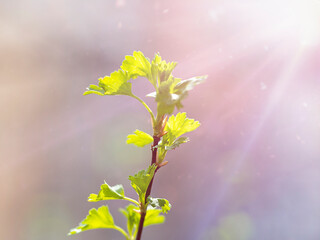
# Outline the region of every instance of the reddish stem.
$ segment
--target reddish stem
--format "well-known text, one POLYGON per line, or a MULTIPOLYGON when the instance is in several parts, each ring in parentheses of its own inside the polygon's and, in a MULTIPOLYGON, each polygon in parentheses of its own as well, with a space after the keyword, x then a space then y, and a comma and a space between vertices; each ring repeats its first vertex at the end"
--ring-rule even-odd
MULTIPOLYGON (((157 158, 157 148, 154 147, 157 146, 160 140, 160 138, 156 136, 153 136, 153 144, 151 149, 152 153, 152 156, 151 165, 156 164, 157 158)), ((139 225, 137 236, 136 240, 141 240, 142 230, 143 232, 143 226, 146 214, 146 211, 141 211, 141 215, 139 225)), ((150 196, 153 183, 154 177, 159 167, 157 167, 155 171, 154 175, 148 187, 147 192, 146 190, 145 202, 147 202, 147 198, 150 196)))

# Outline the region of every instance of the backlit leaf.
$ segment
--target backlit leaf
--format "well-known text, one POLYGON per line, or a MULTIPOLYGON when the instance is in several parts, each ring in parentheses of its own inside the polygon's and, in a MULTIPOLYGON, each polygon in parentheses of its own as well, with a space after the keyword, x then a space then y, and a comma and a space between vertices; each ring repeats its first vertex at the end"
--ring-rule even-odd
POLYGON ((170 114, 172 113, 174 109, 179 96, 173 93, 175 85, 182 79, 175 78, 171 76, 170 76, 168 80, 160 83, 160 84, 156 92, 148 94, 147 96, 155 96, 155 99, 157 103, 157 108, 158 114, 162 115, 166 114, 170 114))
POLYGON ((183 80, 176 84, 174 88, 173 93, 178 95, 179 97, 176 103, 177 110, 183 107, 182 103, 180 102, 188 95, 188 91, 192 90, 194 86, 195 86, 203 82, 207 77, 208 76, 201 76, 197 77, 193 77, 189 79, 183 80))
POLYGON ((177 147, 181 144, 186 142, 190 139, 184 137, 180 138, 179 137, 184 134, 188 132, 194 131, 196 129, 200 126, 200 122, 193 120, 195 119, 190 119, 186 117, 186 113, 181 113, 181 112, 176 115, 177 116, 172 115, 168 120, 167 122, 164 130, 167 132, 163 137, 161 141, 158 146, 158 158, 160 163, 164 158, 168 150, 171 150, 177 147))
POLYGON ((144 147, 144 146, 149 144, 153 142, 153 137, 146 133, 142 131, 138 130, 137 129, 134 133, 127 136, 127 144, 133 144, 139 147, 144 147))
POLYGON ((161 82, 167 81, 171 75, 174 68, 176 67, 177 63, 175 62, 169 62, 167 63, 164 59, 163 61, 159 53, 157 53, 151 63, 151 69, 152 83, 155 87, 157 90, 157 86, 159 86, 161 82))
POLYGON ((144 223, 144 227, 157 224, 161 224, 165 222, 165 216, 161 215, 162 210, 158 209, 152 209, 149 208, 147 211, 144 223))
POLYGON ((114 72, 109 76, 105 76, 104 78, 100 78, 99 81, 99 87, 103 88, 105 91, 105 95, 130 95, 132 94, 131 89, 131 83, 127 81, 131 79, 128 73, 124 71, 120 70, 119 70, 114 72))
POLYGON ((99 78, 99 86, 94 85, 90 85, 87 89, 87 91, 83 94, 86 95, 93 93, 100 95, 132 95, 131 88, 131 83, 127 81, 131 79, 128 73, 120 69, 120 70, 113 72, 110 76, 106 76, 102 78, 99 78))
POLYGON ((195 77, 184 80, 178 78, 174 78, 171 74, 165 81, 160 82, 159 86, 156 92, 149 93, 147 96, 154 97, 156 98, 156 102, 158 103, 157 107, 158 113, 162 115, 167 114, 172 114, 175 107, 179 110, 182 106, 183 108, 182 101, 188 94, 188 91, 192 89, 196 85, 200 84, 207 76, 195 77))
MULTIPOLYGON (((139 227, 140 217, 139 208, 133 205, 130 205, 125 208, 127 209, 120 209, 120 212, 124 214, 123 215, 127 217, 127 224, 129 235, 133 235, 135 230, 139 227)), ((148 207, 144 223, 144 227, 150 226, 151 225, 160 224, 164 223, 165 219, 165 216, 161 215, 162 210, 153 208, 154 207, 148 207)))
POLYGON ((131 181, 131 186, 134 188, 138 195, 141 203, 145 204, 145 195, 148 187, 152 179, 156 169, 157 168, 155 164, 152 165, 147 168, 149 169, 139 171, 138 173, 133 176, 129 176, 129 180, 131 181))
POLYGON ((165 129, 168 133, 165 138, 167 138, 170 142, 171 143, 177 138, 185 133, 193 131, 199 127, 200 125, 201 124, 193 119, 188 119, 185 112, 181 113, 180 111, 176 116, 172 115, 168 120, 165 129))
POLYGON ((101 189, 98 194, 90 194, 90 195, 88 199, 89 202, 95 202, 105 200, 109 200, 122 199, 125 197, 124 194, 124 190, 122 185, 109 186, 106 182, 105 183, 101 185, 101 189))
POLYGON ((179 146, 180 144, 185 143, 189 141, 189 138, 187 137, 181 137, 173 141, 173 143, 169 146, 165 146, 165 150, 173 150, 179 146))
POLYGON ((143 77, 150 78, 151 74, 151 65, 148 58, 145 57, 142 52, 138 51, 134 51, 136 52, 133 52, 133 56, 126 56, 124 62, 123 60, 121 68, 123 69, 123 70, 128 72, 130 76, 130 78, 137 78, 138 76, 143 77))
MULTIPOLYGON (((102 228, 110 228, 115 229, 119 231, 121 229, 121 228, 115 225, 111 214, 109 211, 108 206, 103 206, 98 209, 93 208, 89 211, 89 215, 80 223, 78 227, 71 229, 68 235, 71 235, 79 233, 88 230, 102 228)), ((123 232, 120 231, 122 234, 123 232)))
POLYGON ((87 88, 87 92, 86 90, 83 95, 94 94, 101 95, 101 96, 105 95, 105 93, 104 89, 98 86, 91 84, 93 85, 91 85, 87 88))
POLYGON ((158 208, 162 209, 163 214, 164 213, 169 213, 167 212, 171 209, 171 205, 167 199, 161 198, 155 198, 149 197, 148 199, 148 203, 154 208, 158 208))
POLYGON ((127 227, 129 235, 132 236, 135 230, 136 229, 138 228, 140 219, 140 214, 138 213, 139 209, 139 208, 135 206, 130 204, 124 210, 123 208, 119 209, 122 214, 127 218, 127 227))
POLYGON ((159 84, 158 73, 158 67, 161 62, 161 56, 159 54, 155 54, 155 56, 151 63, 151 82, 155 88, 156 89, 159 84))

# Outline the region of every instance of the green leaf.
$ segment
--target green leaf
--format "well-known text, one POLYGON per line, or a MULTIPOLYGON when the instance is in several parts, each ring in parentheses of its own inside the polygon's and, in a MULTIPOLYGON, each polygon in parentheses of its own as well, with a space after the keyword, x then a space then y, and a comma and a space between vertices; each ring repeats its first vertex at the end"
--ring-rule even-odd
POLYGON ((86 90, 83 95, 93 94, 102 95, 100 96, 106 95, 103 93, 105 93, 104 89, 98 86, 94 85, 91 85, 87 88, 87 92, 86 90))
POLYGON ((155 56, 151 63, 151 82, 155 88, 156 90, 160 80, 158 80, 158 65, 159 65, 161 61, 161 57, 158 52, 158 54, 155 54, 155 56))
POLYGON ((175 107, 179 109, 183 106, 181 102, 188 94, 188 93, 194 86, 199 84, 205 80, 207 76, 194 77, 189 79, 183 80, 178 78, 174 78, 171 74, 167 80, 161 82, 156 92, 152 92, 146 96, 155 97, 158 104, 157 107, 158 113, 162 115, 167 114, 172 114, 175 107))
POLYGON ((166 63, 166 61, 162 60, 162 59, 159 53, 157 53, 151 63, 151 81, 155 88, 157 89, 157 86, 159 86, 161 82, 167 81, 171 75, 171 74, 173 70, 177 64, 176 62, 170 62, 166 63))
POLYGON ((165 216, 161 215, 162 210, 149 208, 147 211, 144 223, 144 227, 151 226, 149 225, 161 224, 165 222, 165 216))
POLYGON ((101 189, 98 194, 90 194, 89 198, 88 199, 89 202, 95 202, 105 200, 111 200, 120 199, 124 199, 125 195, 124 194, 124 189, 122 185, 117 185, 110 187, 105 181, 105 183, 101 185, 101 189))
POLYGON ((144 146, 153 142, 153 137, 146 133, 142 131, 138 130, 137 129, 134 133, 127 136, 127 144, 133 144, 139 147, 144 147, 144 146))
MULTIPOLYGON (((139 208, 133 205, 129 205, 124 209, 120 209, 120 211, 127 219, 127 226, 129 235, 134 237, 136 236, 133 236, 135 231, 139 226, 140 218, 139 208)), ((150 226, 151 225, 160 224, 164 223, 165 219, 165 216, 161 215, 162 210, 158 209, 155 209, 151 207, 148 207, 144 223, 144 227, 150 226)), ((170 207, 172 206, 169 203, 170 207)))
POLYGON ((151 74, 151 65, 148 58, 145 57, 142 52, 138 51, 134 51, 136 52, 133 52, 133 56, 126 56, 124 62, 123 60, 121 68, 125 71, 127 71, 130 76, 130 78, 137 78, 138 76, 143 77, 145 77, 149 79, 149 77, 151 74))
POLYGON ((114 221, 112 216, 109 210, 108 206, 103 206, 98 209, 94 208, 89 211, 89 215, 80 223, 78 227, 71 229, 68 235, 71 235, 79 233, 88 230, 102 228, 108 228, 115 229, 119 231, 124 235, 127 237, 127 235, 124 230, 114 224, 114 221))
POLYGON ((127 95, 131 96, 132 95, 131 88, 131 83, 127 81, 131 79, 128 73, 120 69, 120 70, 113 72, 110 76, 106 76, 102 78, 99 78, 99 86, 94 85, 90 85, 84 93, 84 95, 92 94, 92 93, 100 95, 127 95))
POLYGON ((200 126, 199 122, 192 119, 187 118, 186 113, 183 113, 179 112, 176 116, 172 115, 168 120, 167 122, 164 130, 167 132, 163 137, 161 141, 158 146, 158 160, 161 164, 165 156, 167 151, 170 150, 174 149, 180 145, 181 144, 189 141, 189 139, 184 137, 180 138, 179 137, 184 134, 188 132, 194 131, 196 129, 200 126))
POLYGON ((153 93, 146 95, 149 96, 155 96, 157 104, 157 108, 158 114, 163 115, 172 113, 175 107, 177 101, 179 97, 178 95, 173 93, 175 85, 179 82, 180 82, 181 79, 175 78, 171 76, 167 81, 161 82, 156 92, 157 93, 153 93))
POLYGON ((124 210, 123 208, 119 209, 122 214, 127 218, 127 227, 129 235, 132 236, 137 228, 138 228, 140 219, 139 208, 135 206, 130 204, 124 210))
POLYGON ((148 203, 154 208, 161 208, 163 213, 169 213, 167 212, 171 209, 171 205, 167 199, 161 198, 155 198, 149 197, 148 199, 148 203))
POLYGON ((181 81, 175 86, 174 91, 177 94, 183 94, 183 92, 192 90, 194 86, 195 86, 203 82, 207 77, 208 76, 197 76, 199 77, 194 77, 184 80, 181 81))
POLYGON ((176 67, 177 63, 175 62, 170 62, 166 63, 166 61, 162 61, 158 66, 158 78, 160 81, 160 83, 163 82, 167 81, 172 75, 171 74, 174 68, 176 67))
POLYGON ((129 180, 131 181, 131 186, 134 188, 138 195, 141 203, 144 205, 145 203, 145 195, 148 187, 154 175, 155 171, 157 167, 154 163, 153 165, 149 166, 148 169, 139 171, 138 173, 133 176, 129 176, 129 180))
POLYGON ((170 143, 173 143, 173 141, 185 133, 193 131, 199 127, 200 125, 201 124, 193 119, 188 119, 185 112, 181 113, 180 111, 176 116, 172 115, 168 120, 165 129, 168 133, 166 134, 164 138, 168 139, 170 143))
POLYGON ((173 141, 172 145, 170 146, 165 146, 165 150, 173 150, 179 146, 180 144, 188 142, 190 139, 187 137, 181 137, 173 141))
POLYGON ((99 81, 99 87, 104 89, 105 93, 103 94, 108 95, 132 95, 131 88, 131 83, 127 81, 130 80, 130 75, 126 72, 120 69, 120 70, 114 72, 109 76, 105 76, 104 78, 100 78, 99 81))
POLYGON ((208 76, 199 76, 197 77, 192 77, 192 78, 180 81, 179 83, 175 85, 173 93, 178 95, 179 97, 176 103, 177 108, 179 109, 183 107, 182 103, 180 102, 188 95, 188 91, 192 90, 194 86, 195 86, 203 82, 207 77, 208 76))

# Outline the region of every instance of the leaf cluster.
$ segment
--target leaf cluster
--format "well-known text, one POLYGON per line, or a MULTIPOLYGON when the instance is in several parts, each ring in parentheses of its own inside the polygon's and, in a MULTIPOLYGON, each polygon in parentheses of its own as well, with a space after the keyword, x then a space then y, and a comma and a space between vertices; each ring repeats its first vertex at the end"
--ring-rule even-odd
MULTIPOLYGON (((179 109, 183 106, 182 101, 188 94, 188 92, 196 85, 202 82, 207 77, 205 76, 195 77, 184 80, 174 77, 172 73, 177 64, 176 62, 167 62, 161 58, 159 53, 156 54, 151 62, 141 51, 135 51, 132 56, 126 56, 119 70, 115 71, 108 76, 99 79, 98 85, 90 85, 84 95, 92 94, 103 95, 126 95, 138 99, 140 102, 143 101, 132 93, 132 85, 129 81, 138 77, 146 77, 156 90, 146 96, 155 97, 157 104, 157 112, 160 117, 166 114, 172 114, 175 108, 179 109)), ((151 110, 147 109, 152 116, 153 117, 154 125, 159 124, 156 120, 151 110)))
POLYGON ((186 113, 179 112, 174 116, 172 114, 175 109, 179 109, 183 107, 182 101, 187 96, 189 91, 204 80, 207 76, 202 76, 184 79, 174 77, 172 73, 177 64, 176 62, 165 62, 158 52, 151 61, 140 51, 135 51, 132 56, 126 56, 120 68, 109 75, 98 79, 98 85, 91 84, 84 93, 84 95, 95 94, 102 96, 107 95, 125 95, 133 98, 137 100, 144 106, 151 116, 153 129, 153 136, 138 129, 127 137, 127 144, 133 144, 138 147, 143 147, 152 143, 151 150, 156 154, 156 158, 148 168, 140 171, 129 178, 131 185, 138 195, 138 200, 126 196, 122 185, 118 185, 110 186, 105 182, 101 185, 100 190, 97 194, 90 194, 88 198, 88 202, 93 202, 115 200, 124 200, 131 203, 124 208, 120 208, 120 212, 127 218, 127 226, 126 230, 115 224, 112 215, 109 210, 108 206, 103 206, 97 209, 91 209, 85 219, 75 228, 70 231, 69 235, 76 234, 90 229, 105 228, 115 229, 124 235, 127 240, 132 240, 136 237, 141 216, 145 216, 143 227, 163 223, 165 220, 163 213, 167 213, 171 209, 171 205, 167 199, 161 198, 154 198, 149 195, 148 188, 154 177, 155 172, 168 162, 163 162, 168 151, 175 149, 184 143, 188 142, 189 138, 183 135, 196 129, 200 126, 199 122, 187 117, 186 113), (141 77, 147 78, 154 88, 153 92, 146 95, 154 98, 157 104, 156 115, 146 103, 132 92, 132 80, 141 77))
POLYGON ((177 116, 172 115, 168 120, 164 129, 166 133, 157 147, 158 147, 158 162, 161 163, 164 159, 168 150, 172 150, 176 148, 183 143, 189 142, 189 138, 184 136, 180 137, 182 135, 189 132, 193 131, 199 127, 200 123, 199 122, 192 119, 187 118, 186 113, 181 113, 181 112, 176 115, 177 116))
POLYGON ((122 185, 109 186, 106 182, 102 184, 98 194, 91 194, 88 198, 88 202, 95 202, 107 200, 125 200, 134 203, 128 205, 124 208, 119 209, 122 214, 127 218, 127 229, 125 230, 115 224, 112 215, 109 210, 108 206, 103 206, 97 209, 94 208, 90 210, 87 216, 79 225, 79 226, 70 230, 69 235, 76 234, 87 230, 103 228, 115 229, 121 233, 129 240, 134 239, 137 233, 140 217, 141 210, 146 212, 144 227, 157 224, 161 224, 165 221, 165 217, 160 213, 166 213, 170 210, 171 206, 167 199, 159 198, 152 198, 150 197, 145 201, 146 192, 150 182, 154 175, 156 165, 151 165, 145 170, 140 171, 134 175, 129 177, 129 179, 133 188, 137 193, 139 197, 139 202, 129 197, 125 196, 124 189, 122 185))

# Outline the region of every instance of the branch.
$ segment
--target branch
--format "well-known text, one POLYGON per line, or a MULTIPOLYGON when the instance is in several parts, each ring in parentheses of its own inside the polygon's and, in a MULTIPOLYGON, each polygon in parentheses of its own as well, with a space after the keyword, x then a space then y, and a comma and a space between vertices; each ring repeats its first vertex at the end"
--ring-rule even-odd
MULTIPOLYGON (((157 146, 160 140, 160 137, 156 136, 153 136, 153 140, 154 139, 152 147, 151 146, 152 156, 151 165, 156 164, 157 156, 157 148, 154 148, 154 146, 157 146)), ((143 232, 143 226, 147 210, 145 209, 141 209, 141 214, 138 231, 136 240, 141 240, 142 230, 143 232)), ((148 197, 150 196, 154 177, 156 173, 159 168, 159 166, 158 166, 155 171, 154 175, 148 187, 145 198, 145 202, 147 202, 148 197)))

